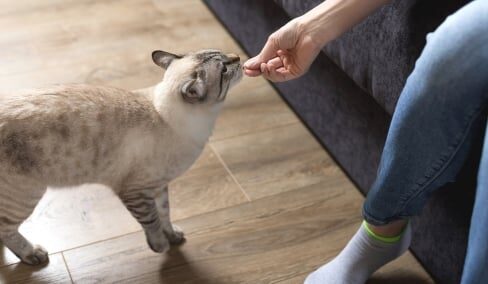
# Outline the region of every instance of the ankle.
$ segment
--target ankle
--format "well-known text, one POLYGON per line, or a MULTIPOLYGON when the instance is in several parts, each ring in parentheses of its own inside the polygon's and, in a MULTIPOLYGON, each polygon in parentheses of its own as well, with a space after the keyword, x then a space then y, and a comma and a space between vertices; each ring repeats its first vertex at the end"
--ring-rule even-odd
POLYGON ((408 223, 408 220, 398 220, 388 224, 379 226, 372 225, 364 221, 367 230, 377 236, 387 238, 392 238, 396 237, 401 236, 401 235, 405 229, 408 223))

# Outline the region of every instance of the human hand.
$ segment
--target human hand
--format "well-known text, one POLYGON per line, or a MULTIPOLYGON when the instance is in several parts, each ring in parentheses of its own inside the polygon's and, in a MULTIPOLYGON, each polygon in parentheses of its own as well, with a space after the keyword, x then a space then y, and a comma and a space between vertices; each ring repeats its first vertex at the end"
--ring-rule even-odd
POLYGON ((300 22, 300 18, 291 21, 269 36, 268 40, 260 53, 254 57, 245 62, 244 67, 244 72, 247 76, 254 77, 261 75, 270 81, 279 82, 285 81, 297 78, 301 76, 307 72, 310 66, 320 51, 321 45, 315 42, 310 34, 304 30, 304 26, 300 22))

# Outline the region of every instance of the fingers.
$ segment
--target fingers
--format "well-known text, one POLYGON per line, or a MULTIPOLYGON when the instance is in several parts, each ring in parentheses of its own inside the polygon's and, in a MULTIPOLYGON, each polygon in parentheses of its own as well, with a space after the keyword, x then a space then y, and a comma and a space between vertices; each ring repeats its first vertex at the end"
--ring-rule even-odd
POLYGON ((251 77, 255 77, 261 75, 262 73, 260 69, 260 64, 263 62, 260 62, 259 57, 258 59, 257 56, 246 61, 243 66, 244 68, 244 74, 251 77))
POLYGON ((288 54, 286 50, 283 50, 281 49, 277 51, 277 55, 281 57, 286 55, 287 54, 288 54))
POLYGON ((293 75, 288 68, 289 66, 288 52, 281 50, 277 51, 278 56, 270 60, 266 63, 262 63, 259 70, 263 77, 264 77, 268 80, 275 82, 281 82, 286 81, 292 79, 297 76, 293 75))
POLYGON ((261 63, 260 68, 261 74, 262 72, 263 77, 268 78, 269 76, 269 71, 267 67, 266 63, 261 63))
POLYGON ((263 77, 273 82, 281 82, 289 80, 294 78, 293 74, 291 74, 289 70, 285 67, 282 65, 277 67, 277 68, 272 65, 264 63, 262 63, 260 67, 260 71, 261 71, 263 77))
POLYGON ((280 57, 275 57, 267 62, 267 65, 269 68, 276 69, 283 66, 283 63, 280 57))
POLYGON ((290 66, 291 64, 290 60, 288 59, 290 58, 288 52, 284 50, 278 50, 277 53, 278 56, 282 62, 283 66, 290 66))
POLYGON ((256 70, 248 69, 244 69, 244 74, 250 77, 256 77, 261 75, 262 74, 260 69, 256 70))
MULTIPOLYGON (((290 57, 288 51, 278 49, 274 55, 274 57, 272 57, 268 60, 258 64, 253 62, 255 69, 250 69, 245 67, 245 74, 251 77, 255 77, 261 75, 268 80, 275 82, 281 82, 293 79, 293 78, 298 77, 291 73, 289 69, 288 69, 292 62, 291 63, 290 57)), ((256 57, 249 60, 248 62, 252 60, 258 58, 256 57)))
POLYGON ((282 74, 283 73, 277 72, 277 69, 269 69, 268 72, 268 80, 275 82, 285 81, 284 80, 284 78, 282 74))
POLYGON ((256 57, 254 57, 249 59, 244 63, 243 67, 247 75, 247 71, 250 70, 259 70, 259 68, 257 68, 261 62, 258 61, 260 60, 256 57))
POLYGON ((261 63, 266 62, 275 57, 276 57, 276 53, 279 48, 278 40, 276 34, 272 34, 268 39, 260 53, 256 56, 248 60, 244 63, 244 68, 246 69, 255 70, 259 70, 260 68, 261 63))
POLYGON ((275 82, 282 82, 290 80, 294 78, 296 76, 294 76, 285 68, 282 67, 277 69, 271 70, 269 72, 269 80, 275 82))
MULTIPOLYGON (((279 57, 274 57, 276 58, 273 58, 267 62, 266 63, 268 67, 269 68, 276 69, 284 65, 283 64, 283 63, 279 57)), ((244 69, 244 72, 247 76, 254 77, 258 76, 262 74, 260 67, 259 65, 259 69, 244 69)))

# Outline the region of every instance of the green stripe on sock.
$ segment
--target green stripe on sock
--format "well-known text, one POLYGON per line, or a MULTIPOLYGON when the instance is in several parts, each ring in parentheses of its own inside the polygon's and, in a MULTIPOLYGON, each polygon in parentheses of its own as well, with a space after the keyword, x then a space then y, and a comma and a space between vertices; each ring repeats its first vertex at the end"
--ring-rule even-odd
POLYGON ((390 237, 386 237, 380 236, 375 233, 369 228, 368 224, 364 219, 363 224, 363 226, 370 237, 379 241, 381 241, 387 243, 393 243, 398 242, 401 238, 403 234, 403 230, 398 236, 390 237))

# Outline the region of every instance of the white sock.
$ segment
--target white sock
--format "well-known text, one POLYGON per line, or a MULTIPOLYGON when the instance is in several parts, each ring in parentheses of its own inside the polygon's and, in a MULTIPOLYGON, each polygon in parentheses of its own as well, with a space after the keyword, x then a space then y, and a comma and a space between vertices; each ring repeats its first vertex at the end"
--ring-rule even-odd
POLYGON ((387 263, 402 255, 409 247, 411 240, 411 229, 409 223, 399 237, 389 238, 383 238, 376 235, 368 229, 365 221, 357 232, 338 256, 328 263, 322 266, 308 276, 305 281, 305 284, 364 284, 374 272, 387 263))

